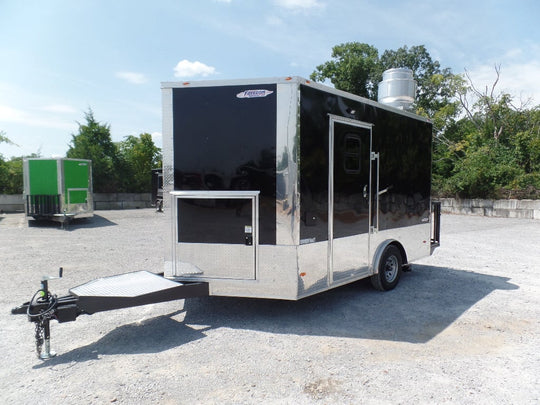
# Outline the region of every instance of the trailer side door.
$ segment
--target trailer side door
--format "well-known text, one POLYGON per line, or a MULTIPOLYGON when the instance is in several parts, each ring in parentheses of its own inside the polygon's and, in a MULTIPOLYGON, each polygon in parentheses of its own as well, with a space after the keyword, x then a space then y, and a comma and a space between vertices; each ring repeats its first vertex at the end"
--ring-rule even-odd
POLYGON ((87 212, 93 210, 90 205, 91 181, 91 162, 86 160, 62 159, 63 190, 64 202, 67 213, 87 212))
POLYGON ((328 259, 328 276, 330 284, 345 280, 349 277, 369 271, 369 235, 372 213, 372 190, 374 186, 372 178, 371 149, 371 141, 372 129, 370 124, 338 116, 330 115, 329 136, 329 170, 328 215, 329 221, 328 232, 329 248, 328 259))

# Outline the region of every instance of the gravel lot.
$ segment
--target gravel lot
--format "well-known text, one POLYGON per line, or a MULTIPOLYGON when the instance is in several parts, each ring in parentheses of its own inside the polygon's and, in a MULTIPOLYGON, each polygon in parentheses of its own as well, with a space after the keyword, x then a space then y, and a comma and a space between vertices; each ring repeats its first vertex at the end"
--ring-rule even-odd
POLYGON ((68 289, 94 278, 136 270, 161 271, 166 217, 151 210, 99 211, 92 220, 77 220, 65 231, 53 222, 28 226, 22 214, 0 214, 0 264, 4 294, 0 298, 0 342, 3 358, 0 374, 0 396, 5 404, 63 403, 68 404, 156 404, 238 404, 249 403, 308 404, 398 404, 436 403, 489 404, 539 404, 540 396, 540 221, 442 215, 442 245, 432 256, 416 263, 393 292, 375 292, 367 282, 360 282, 296 302, 213 297, 163 303, 78 317, 76 322, 52 325, 52 347, 59 355, 45 363, 35 358, 34 327, 24 316, 11 316, 10 309, 28 300, 38 288, 42 274, 56 274, 59 266, 64 266, 64 279, 51 281, 51 290, 58 295, 66 294, 68 289))

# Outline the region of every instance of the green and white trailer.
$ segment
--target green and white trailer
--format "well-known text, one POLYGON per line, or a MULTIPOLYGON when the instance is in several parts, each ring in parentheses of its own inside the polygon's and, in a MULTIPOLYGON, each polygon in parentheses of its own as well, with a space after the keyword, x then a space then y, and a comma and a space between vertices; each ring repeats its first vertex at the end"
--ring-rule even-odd
POLYGON ((56 158, 28 158, 23 160, 24 195, 26 216, 36 219, 47 219, 63 222, 68 221, 75 217, 93 217, 92 170, 92 161, 84 159, 56 158))

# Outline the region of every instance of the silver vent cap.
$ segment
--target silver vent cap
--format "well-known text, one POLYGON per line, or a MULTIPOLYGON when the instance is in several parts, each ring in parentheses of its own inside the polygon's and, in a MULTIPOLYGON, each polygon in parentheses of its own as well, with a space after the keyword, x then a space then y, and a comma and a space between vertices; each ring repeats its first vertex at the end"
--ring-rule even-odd
POLYGON ((407 68, 395 68, 384 71, 383 75, 383 80, 379 83, 378 90, 378 101, 381 103, 405 110, 410 109, 415 100, 416 90, 417 86, 416 82, 413 78, 413 71, 407 68))

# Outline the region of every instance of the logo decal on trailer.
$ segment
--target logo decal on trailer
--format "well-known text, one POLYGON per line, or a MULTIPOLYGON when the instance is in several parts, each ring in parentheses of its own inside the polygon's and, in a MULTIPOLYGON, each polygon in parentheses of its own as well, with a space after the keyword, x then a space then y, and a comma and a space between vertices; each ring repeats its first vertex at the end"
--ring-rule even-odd
POLYGON ((236 95, 237 98, 256 98, 265 97, 273 93, 273 91, 271 91, 263 89, 255 89, 253 90, 245 90, 241 92, 236 95))

